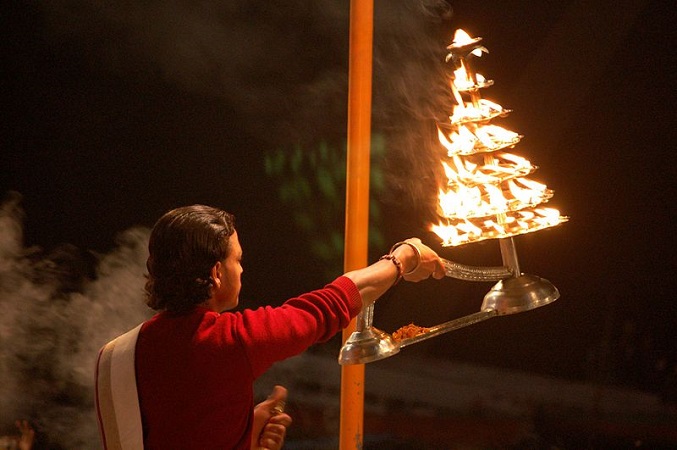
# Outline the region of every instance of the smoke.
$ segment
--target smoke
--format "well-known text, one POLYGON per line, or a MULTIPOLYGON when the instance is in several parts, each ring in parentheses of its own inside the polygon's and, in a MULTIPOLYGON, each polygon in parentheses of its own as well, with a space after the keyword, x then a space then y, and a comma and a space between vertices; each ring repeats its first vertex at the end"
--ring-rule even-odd
POLYGON ((436 193, 440 184, 441 158, 443 151, 437 139, 436 123, 446 122, 451 110, 452 101, 448 87, 449 77, 449 67, 445 64, 446 48, 453 36, 452 11, 447 2, 428 1, 424 2, 404 2, 386 12, 375 26, 374 66, 374 128, 383 133, 388 141, 388 152, 383 162, 388 182, 387 194, 382 200, 392 207, 398 207, 407 212, 404 216, 414 217, 425 222, 436 219, 436 193))
MULTIPOLYGON (((198 2, 186 0, 136 2, 127 0, 112 2, 76 0, 55 0, 41 4, 53 36, 77 48, 93 71, 111 72, 125 78, 160 80, 196 95, 217 100, 231 108, 244 124, 242 132, 253 136, 274 148, 304 142, 341 139, 346 133, 347 110, 350 3, 331 0, 272 0, 264 3, 239 0, 225 2, 212 0, 198 2)), ((434 171, 440 171, 434 124, 450 112, 444 59, 452 34, 452 8, 445 0, 405 0, 394 2, 374 2, 373 128, 375 133, 385 134, 389 151, 385 167, 390 185, 387 194, 400 203, 416 204, 422 199, 430 199, 438 189, 434 171)))
POLYGON ((297 139, 316 129, 328 132, 335 124, 332 116, 338 112, 345 116, 348 3, 329 0, 312 0, 253 2, 244 0, 224 1, 211 0, 196 2, 191 0, 98 2, 83 0, 55 0, 41 4, 54 38, 76 47, 94 71, 113 72, 123 78, 160 80, 196 95, 217 99, 235 110, 248 124, 248 133, 270 135, 274 142, 297 139))
POLYGON ((143 302, 143 289, 148 230, 139 228, 127 230, 119 235, 116 248, 107 255, 92 255, 68 245, 62 246, 47 254, 36 248, 24 248, 22 242, 22 212, 19 195, 13 195, 0 206, 0 307, 3 312, 0 318, 0 421, 4 427, 21 418, 29 419, 38 432, 39 444, 53 448, 76 449, 92 449, 98 446, 98 433, 94 412, 94 368, 98 349, 108 341, 146 319, 150 312, 143 302))
MULTIPOLYGON (((45 35, 57 47, 84 64, 93 77, 102 74, 149 84, 160 82, 206 100, 222 102, 247 124, 243 134, 259 136, 263 142, 277 147, 291 142, 344 138, 347 118, 349 2, 310 0, 254 2, 239 0, 226 2, 211 0, 133 1, 56 0, 34 3, 48 29, 45 35)), ((65 244, 50 252, 23 246, 23 213, 18 195, 2 203, 0 216, 0 424, 11 424, 19 417, 30 418, 40 434, 52 444, 66 449, 96 448, 97 434, 93 412, 93 370, 97 350, 106 342, 150 316, 142 301, 148 229, 134 228, 121 233, 114 251, 100 256, 65 244)), ((389 146, 383 165, 389 185, 385 190, 406 207, 430 196, 435 177, 431 167, 439 162, 430 152, 435 120, 446 112, 442 63, 450 30, 451 9, 441 0, 375 2, 373 131, 384 134, 389 146)), ((414 209, 409 217, 421 217, 414 209)))

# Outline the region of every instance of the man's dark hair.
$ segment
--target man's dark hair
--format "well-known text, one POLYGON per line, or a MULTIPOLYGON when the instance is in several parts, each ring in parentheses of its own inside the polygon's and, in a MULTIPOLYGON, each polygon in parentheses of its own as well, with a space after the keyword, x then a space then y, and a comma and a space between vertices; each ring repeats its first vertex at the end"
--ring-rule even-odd
POLYGON ((234 232, 234 218, 231 214, 219 209, 202 205, 194 205, 171 210, 162 216, 153 227, 149 242, 149 256, 147 262, 146 302, 153 310, 165 310, 178 313, 184 312, 205 301, 209 298, 213 280, 210 275, 211 269, 217 261, 223 261, 229 253, 229 238, 234 232))

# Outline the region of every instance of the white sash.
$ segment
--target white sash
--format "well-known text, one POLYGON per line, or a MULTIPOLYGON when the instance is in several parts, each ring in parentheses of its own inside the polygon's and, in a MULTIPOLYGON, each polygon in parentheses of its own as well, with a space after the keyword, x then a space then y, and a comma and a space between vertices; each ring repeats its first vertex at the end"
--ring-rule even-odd
POLYGON ((96 407, 100 433, 105 450, 143 450, 143 433, 136 381, 135 370, 135 347, 142 324, 111 341, 101 348, 97 361, 96 374, 96 407))

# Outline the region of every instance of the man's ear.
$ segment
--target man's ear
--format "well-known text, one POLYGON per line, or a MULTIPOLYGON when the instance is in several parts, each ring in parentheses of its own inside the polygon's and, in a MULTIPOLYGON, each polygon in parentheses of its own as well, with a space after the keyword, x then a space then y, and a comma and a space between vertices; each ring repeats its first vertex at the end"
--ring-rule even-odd
POLYGON ((214 285, 214 287, 219 288, 221 285, 221 279, 222 265, 220 261, 217 261, 210 271, 210 275, 213 281, 214 285))

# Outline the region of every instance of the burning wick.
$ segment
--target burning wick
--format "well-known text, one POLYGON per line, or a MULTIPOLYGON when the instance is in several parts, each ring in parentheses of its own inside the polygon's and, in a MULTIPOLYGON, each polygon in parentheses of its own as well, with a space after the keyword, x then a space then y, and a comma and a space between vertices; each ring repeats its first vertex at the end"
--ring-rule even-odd
POLYGON ((528 178, 538 168, 524 158, 505 152, 510 148, 514 148, 522 138, 520 134, 494 124, 493 120, 506 117, 511 111, 494 102, 482 98, 481 91, 491 86, 493 82, 476 73, 471 64, 471 60, 489 51, 480 44, 481 38, 473 38, 462 30, 457 30, 452 44, 447 47, 450 52, 445 60, 453 62, 453 74, 449 86, 456 102, 447 123, 438 124, 438 137, 440 144, 447 151, 441 162, 446 180, 438 191, 438 206, 439 224, 431 224, 431 229, 442 239, 445 246, 455 246, 487 239, 500 239, 541 230, 565 222, 568 218, 560 215, 557 209, 540 207, 552 198, 554 193, 544 185, 528 178))

